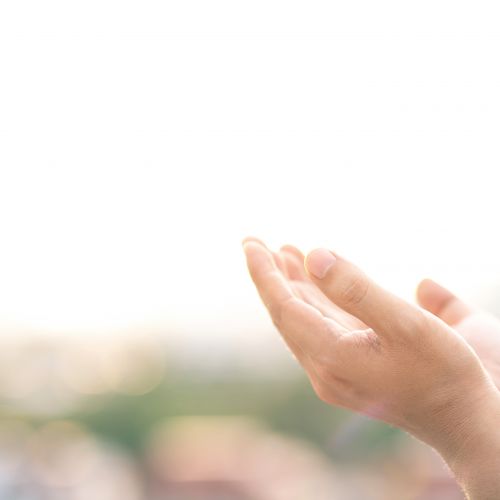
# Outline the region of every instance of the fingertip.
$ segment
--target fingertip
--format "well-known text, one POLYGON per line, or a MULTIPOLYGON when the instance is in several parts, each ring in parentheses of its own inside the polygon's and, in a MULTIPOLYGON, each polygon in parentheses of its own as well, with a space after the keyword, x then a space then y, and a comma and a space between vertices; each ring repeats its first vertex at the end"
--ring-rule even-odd
POLYGON ((326 275, 330 269, 336 262, 336 258, 331 251, 323 248, 319 248, 312 251, 306 256, 304 261, 306 270, 313 276, 318 279, 323 279, 326 275))
POLYGON ((467 308, 453 293, 438 283, 430 279, 426 278, 419 283, 417 290, 417 301, 420 306, 439 317, 448 323, 452 322, 464 315, 467 308), (458 311, 456 315, 454 309, 458 311))
POLYGON ((421 280, 418 286, 419 288, 423 287, 424 288, 429 287, 440 286, 439 284, 430 278, 425 278, 421 280))
POLYGON ((420 306, 437 316, 449 325, 454 325, 463 319, 474 310, 471 307, 460 299, 452 292, 438 283, 430 279, 424 279, 419 285, 417 289, 417 300, 420 306))
POLYGON ((259 280, 259 276, 273 269, 276 265, 272 255, 263 245, 255 241, 247 241, 242 248, 244 252, 248 269, 253 280, 256 284, 259 280))
POLYGON ((281 246, 280 251, 281 251, 294 255, 303 259, 304 257, 303 253, 296 247, 292 245, 288 244, 284 244, 286 245, 281 246))
POLYGON ((257 241, 251 240, 247 240, 242 243, 243 250, 247 256, 247 258, 250 254, 255 253, 262 253, 262 251, 267 251, 267 249, 261 244, 257 241))
POLYGON ((417 299, 418 302, 420 302, 421 296, 425 296, 427 288, 429 287, 429 282, 433 282, 429 278, 425 278, 421 280, 420 280, 415 289, 415 295, 417 299))
POLYGON ((425 307, 431 307, 442 301, 444 297, 452 296, 451 292, 450 292, 439 284, 433 280, 429 278, 425 278, 419 283, 417 287, 416 294, 417 300, 419 304, 425 307))
POLYGON ((244 238, 243 238, 241 242, 242 246, 244 246, 248 243, 251 242, 259 244, 263 246, 265 246, 265 243, 264 245, 263 241, 256 237, 252 236, 248 236, 244 238))

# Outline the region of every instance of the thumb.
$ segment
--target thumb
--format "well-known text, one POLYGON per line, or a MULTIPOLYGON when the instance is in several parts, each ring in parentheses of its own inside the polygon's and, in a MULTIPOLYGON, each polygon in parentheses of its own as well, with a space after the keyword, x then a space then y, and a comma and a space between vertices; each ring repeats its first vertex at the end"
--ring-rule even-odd
POLYGON ((374 282, 362 271, 349 261, 326 249, 316 249, 309 253, 305 260, 305 266, 312 280, 331 301, 349 313, 355 316, 381 335, 390 336, 396 333, 400 334, 414 329, 416 322, 421 316, 420 309, 387 291, 374 282))
POLYGON ((444 287, 430 279, 425 279, 418 285, 417 292, 417 301, 423 307, 440 318, 449 325, 453 325, 461 321, 472 312, 472 308, 444 287))

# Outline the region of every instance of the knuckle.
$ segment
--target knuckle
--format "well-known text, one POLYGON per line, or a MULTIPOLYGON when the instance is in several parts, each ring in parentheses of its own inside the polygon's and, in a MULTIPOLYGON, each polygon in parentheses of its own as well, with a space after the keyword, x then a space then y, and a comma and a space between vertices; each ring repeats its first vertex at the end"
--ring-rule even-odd
POLYGON ((349 306, 355 306, 362 302, 368 292, 370 284, 368 278, 361 272, 359 272, 346 283, 341 289, 339 295, 340 295, 340 299, 344 305, 349 306))

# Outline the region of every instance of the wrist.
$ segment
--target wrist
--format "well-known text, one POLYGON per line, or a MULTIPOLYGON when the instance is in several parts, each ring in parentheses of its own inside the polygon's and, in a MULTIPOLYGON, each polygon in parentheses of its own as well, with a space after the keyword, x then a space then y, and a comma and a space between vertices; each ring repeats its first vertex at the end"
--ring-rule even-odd
POLYGON ((500 393, 493 387, 481 397, 463 407, 462 415, 455 417, 454 421, 450 422, 450 430, 439 437, 432 444, 441 455, 470 499, 491 500, 498 498, 500 490, 500 393))

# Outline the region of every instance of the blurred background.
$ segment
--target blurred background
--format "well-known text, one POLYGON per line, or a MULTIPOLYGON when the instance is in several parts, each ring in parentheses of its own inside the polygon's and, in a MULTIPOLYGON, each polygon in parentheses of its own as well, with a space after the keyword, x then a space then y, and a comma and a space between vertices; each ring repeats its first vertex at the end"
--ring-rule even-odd
POLYGON ((500 117, 498 3, 424 0, 417 3, 390 1, 209 1, 1 1, 0 7, 0 500, 323 500, 422 500, 462 498, 436 455, 401 432, 319 402, 273 328, 246 274, 239 240, 251 233, 275 247, 290 242, 305 250, 324 245, 348 256, 387 287, 411 301, 419 279, 433 277, 477 305, 499 313, 498 181, 500 117))

